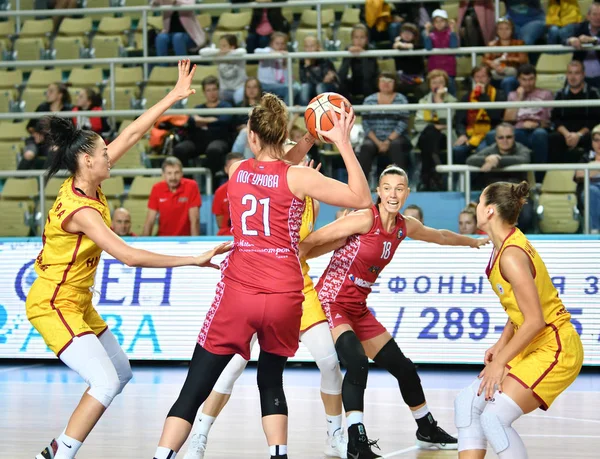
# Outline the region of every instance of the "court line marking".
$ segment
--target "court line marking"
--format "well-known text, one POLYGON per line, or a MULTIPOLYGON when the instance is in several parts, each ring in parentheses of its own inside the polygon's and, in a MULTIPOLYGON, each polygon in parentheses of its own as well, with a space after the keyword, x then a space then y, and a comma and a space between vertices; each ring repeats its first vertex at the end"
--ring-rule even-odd
POLYGON ((8 368, 0 369, 0 373, 6 373, 14 371, 33 368, 42 366, 45 364, 40 363, 39 364, 25 365, 13 367, 8 368))

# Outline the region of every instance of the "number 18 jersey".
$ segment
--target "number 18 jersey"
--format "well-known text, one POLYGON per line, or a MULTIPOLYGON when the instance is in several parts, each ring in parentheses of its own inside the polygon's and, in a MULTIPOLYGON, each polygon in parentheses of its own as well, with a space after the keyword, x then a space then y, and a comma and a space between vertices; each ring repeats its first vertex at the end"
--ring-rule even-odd
POLYGON ((406 224, 402 215, 398 213, 395 226, 389 234, 383 227, 379 213, 378 206, 374 205, 371 209, 373 216, 373 225, 368 233, 350 236, 347 240, 345 245, 335 251, 327 268, 321 277, 316 288, 318 292, 321 303, 340 303, 366 305, 366 299, 383 268, 390 262, 398 246, 406 236, 406 224))
POLYGON ((224 278, 258 293, 302 292, 304 284, 300 261, 298 255, 299 235, 305 203, 292 194, 288 186, 287 173, 290 165, 282 161, 263 162, 250 159, 242 162, 229 181, 228 192, 234 247, 222 267, 224 278))

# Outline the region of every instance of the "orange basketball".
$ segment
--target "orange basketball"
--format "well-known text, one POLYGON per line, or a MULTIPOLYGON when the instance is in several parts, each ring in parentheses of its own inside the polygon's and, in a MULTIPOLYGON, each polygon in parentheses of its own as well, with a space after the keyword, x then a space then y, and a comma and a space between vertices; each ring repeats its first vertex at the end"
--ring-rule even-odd
POLYGON ((346 113, 350 113, 351 109, 351 105, 345 97, 339 94, 332 92, 328 92, 315 96, 307 106, 304 117, 307 130, 312 136, 326 143, 331 143, 327 138, 322 136, 316 132, 316 129, 326 131, 333 128, 333 120, 331 119, 330 106, 335 111, 339 119, 341 112, 341 105, 344 104, 346 113))

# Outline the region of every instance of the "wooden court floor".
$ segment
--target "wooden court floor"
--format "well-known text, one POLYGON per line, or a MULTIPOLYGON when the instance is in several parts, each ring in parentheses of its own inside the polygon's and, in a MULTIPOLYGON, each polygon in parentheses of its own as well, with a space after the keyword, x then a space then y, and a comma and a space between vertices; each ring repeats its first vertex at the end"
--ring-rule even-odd
MULTIPOLYGON (((61 432, 69 415, 86 387, 79 377, 59 364, 31 364, 13 365, 0 362, 0 451, 3 457, 14 459, 33 459, 46 442, 61 432)), ((152 459, 165 417, 179 391, 186 374, 186 367, 152 367, 134 365, 134 378, 105 414, 78 454, 78 459, 123 458, 152 459)), ((527 445, 530 459, 600 458, 600 375, 588 371, 546 412, 538 411, 517 421, 515 426, 527 445)), ((396 458, 444 458, 457 457, 456 452, 422 451, 414 447, 416 426, 399 393, 395 380, 382 371, 371 371, 366 399, 366 424, 369 437, 378 439, 383 457, 396 458)), ((242 458, 263 459, 268 457, 260 422, 260 409, 255 381, 255 368, 248 368, 239 380, 230 402, 211 430, 206 458, 242 458)), ((285 380, 290 416, 289 458, 298 459, 323 458, 322 448, 326 434, 318 388, 319 376, 317 370, 291 367, 286 370, 285 380)), ((455 433, 453 419, 453 399, 459 389, 476 377, 476 371, 438 371, 427 369, 420 371, 430 409, 441 425, 450 433, 455 433)), ((183 459, 185 447, 177 457, 183 459)), ((496 457, 492 451, 486 457, 496 457)))

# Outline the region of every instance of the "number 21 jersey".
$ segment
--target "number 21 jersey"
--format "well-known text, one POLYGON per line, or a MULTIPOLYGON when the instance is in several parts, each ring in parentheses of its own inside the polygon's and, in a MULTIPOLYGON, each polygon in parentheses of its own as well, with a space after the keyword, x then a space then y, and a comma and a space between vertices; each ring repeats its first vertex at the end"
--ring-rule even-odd
POLYGON ((399 244, 406 236, 406 225, 403 216, 398 213, 395 226, 389 233, 383 228, 377 204, 371 208, 373 215, 373 225, 368 233, 350 236, 347 240, 345 245, 335 251, 327 268, 321 277, 316 288, 318 292, 321 303, 366 304, 366 299, 383 268, 390 262, 399 244))
POLYGON ((287 173, 290 165, 282 161, 262 162, 250 159, 242 162, 229 181, 228 192, 234 247, 222 267, 224 278, 258 293, 278 293, 302 291, 304 283, 298 253, 299 235, 305 203, 292 194, 288 186, 287 173))

